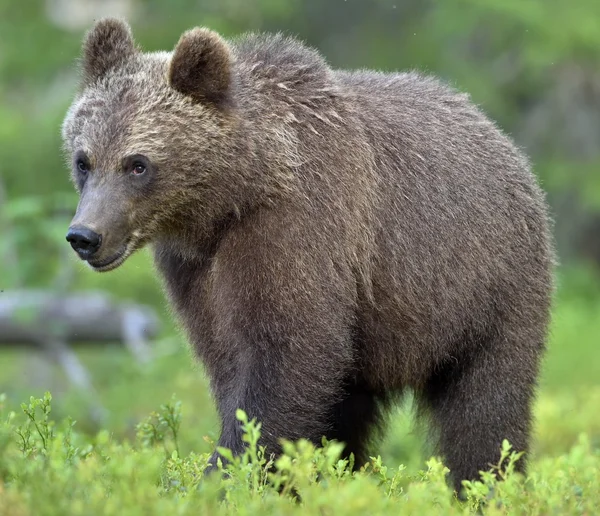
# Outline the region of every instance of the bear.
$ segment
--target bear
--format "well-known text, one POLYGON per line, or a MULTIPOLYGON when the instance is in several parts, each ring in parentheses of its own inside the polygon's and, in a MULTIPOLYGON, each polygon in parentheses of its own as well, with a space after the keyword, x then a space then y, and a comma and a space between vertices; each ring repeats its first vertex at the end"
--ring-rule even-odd
MULTIPOLYGON (((281 453, 281 440, 307 439, 318 445, 324 437, 344 443, 344 454, 358 467, 368 461, 374 438, 384 429, 389 409, 406 393, 412 393, 448 468, 455 489, 499 461, 502 440, 508 439, 516 451, 529 451, 533 403, 546 342, 552 301, 554 256, 551 219, 544 195, 522 150, 463 93, 435 78, 420 73, 333 69, 314 48, 283 34, 250 33, 227 40, 212 30, 198 27, 183 33, 172 52, 143 52, 134 41, 129 25, 121 19, 99 19, 83 39, 81 84, 62 125, 62 136, 79 202, 66 238, 80 258, 98 273, 117 268, 135 251, 148 244, 174 314, 208 375, 222 427, 218 444, 238 454, 244 450, 237 408, 260 421, 267 453, 281 453)), ((526 472, 525 459, 516 468, 526 472)))

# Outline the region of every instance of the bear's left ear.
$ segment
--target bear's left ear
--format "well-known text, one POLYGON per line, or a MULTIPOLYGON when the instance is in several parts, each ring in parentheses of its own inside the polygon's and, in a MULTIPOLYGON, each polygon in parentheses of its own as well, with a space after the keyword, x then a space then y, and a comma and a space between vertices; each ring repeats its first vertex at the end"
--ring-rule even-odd
POLYGON ((84 86, 88 86, 103 76, 110 70, 123 63, 137 52, 129 25, 123 21, 115 18, 104 18, 96 23, 89 31, 86 36, 83 45, 82 57, 84 86))
POLYGON ((192 98, 197 102, 208 103, 223 109, 229 97, 232 73, 232 56, 227 43, 216 32, 202 28, 195 28, 184 33, 176 46, 171 60, 169 72, 169 80, 172 87, 181 93, 192 98))

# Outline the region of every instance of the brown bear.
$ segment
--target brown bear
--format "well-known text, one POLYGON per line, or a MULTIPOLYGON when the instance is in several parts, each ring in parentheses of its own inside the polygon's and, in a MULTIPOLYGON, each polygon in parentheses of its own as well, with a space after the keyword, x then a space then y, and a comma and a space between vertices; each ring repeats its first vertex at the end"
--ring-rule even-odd
POLYGON ((80 202, 66 238, 75 250, 96 272, 114 269, 136 250, 149 243, 171 303, 207 371, 221 419, 220 445, 239 453, 244 449, 235 410, 241 408, 262 422, 262 444, 277 454, 281 438, 340 439, 359 464, 367 460, 369 440, 383 423, 387 409, 403 392, 413 392, 423 413, 428 415, 456 487, 497 461, 502 440, 507 438, 517 450, 528 450, 532 402, 547 331, 552 290, 553 255, 547 206, 523 153, 464 95, 422 74, 332 70, 315 50, 282 35, 246 35, 229 42, 208 29, 196 28, 183 34, 173 52, 142 53, 136 46, 127 23, 104 18, 88 32, 83 47, 81 88, 64 121, 63 136, 80 202))

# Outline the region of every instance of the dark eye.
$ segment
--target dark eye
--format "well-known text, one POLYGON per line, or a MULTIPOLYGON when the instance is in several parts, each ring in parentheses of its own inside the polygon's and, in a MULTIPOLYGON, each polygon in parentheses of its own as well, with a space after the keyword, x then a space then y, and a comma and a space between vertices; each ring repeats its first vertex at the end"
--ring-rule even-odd
POLYGON ((76 164, 78 171, 83 174, 86 174, 89 170, 88 164, 83 160, 82 159, 78 159, 76 164))
POLYGON ((133 163, 132 168, 132 173, 135 175, 140 175, 145 173, 146 171, 146 166, 142 163, 138 161, 137 161, 133 163))
POLYGON ((146 177, 151 175, 155 171, 149 159, 145 156, 141 154, 133 154, 123 158, 122 163, 122 169, 125 174, 136 176, 142 176, 146 177))

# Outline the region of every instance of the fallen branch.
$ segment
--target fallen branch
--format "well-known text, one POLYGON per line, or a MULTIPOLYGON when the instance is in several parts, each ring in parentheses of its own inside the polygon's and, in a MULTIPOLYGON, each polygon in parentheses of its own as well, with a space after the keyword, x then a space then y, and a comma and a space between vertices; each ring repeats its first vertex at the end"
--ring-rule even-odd
POLYGON ((158 317, 150 307, 127 303, 116 303, 107 295, 97 292, 59 294, 52 292, 36 290, 16 290, 0 292, 0 344, 9 345, 21 345, 25 344, 40 345, 53 340, 77 344, 88 344, 106 342, 122 342, 126 344, 139 361, 149 361, 148 339, 157 335, 159 327, 158 317))

